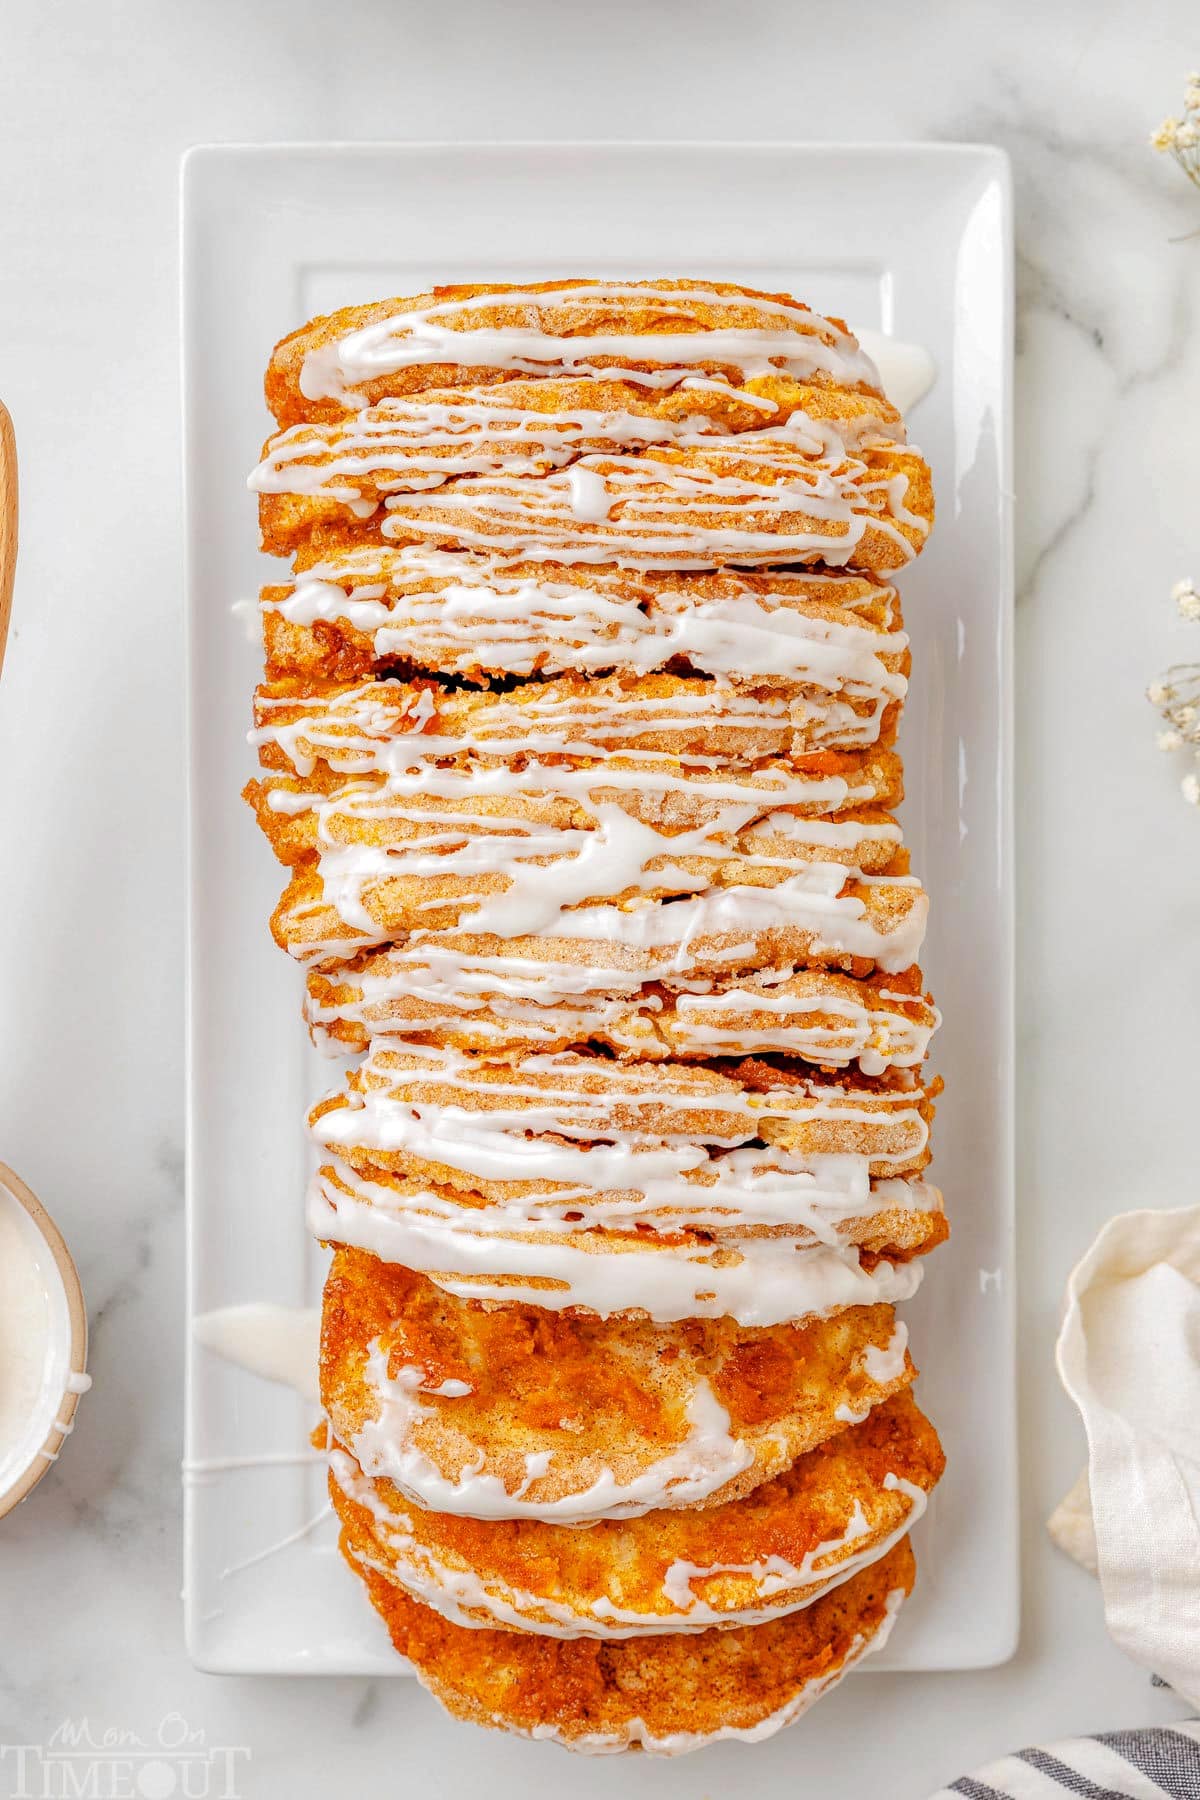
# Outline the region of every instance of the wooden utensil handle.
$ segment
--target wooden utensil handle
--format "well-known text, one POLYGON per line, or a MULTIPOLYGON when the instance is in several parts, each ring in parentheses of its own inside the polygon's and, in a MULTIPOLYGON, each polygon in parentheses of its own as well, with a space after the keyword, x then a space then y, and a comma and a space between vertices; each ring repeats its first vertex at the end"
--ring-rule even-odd
POLYGON ((11 610, 18 541, 18 486, 15 436, 11 418, 4 404, 0 401, 0 671, 2 671, 11 610))

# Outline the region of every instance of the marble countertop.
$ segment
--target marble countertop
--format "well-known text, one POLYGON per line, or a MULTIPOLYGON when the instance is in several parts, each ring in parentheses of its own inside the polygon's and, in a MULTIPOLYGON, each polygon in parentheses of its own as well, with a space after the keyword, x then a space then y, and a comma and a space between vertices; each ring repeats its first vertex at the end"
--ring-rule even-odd
MULTIPOLYGON (((77 1253, 90 1303, 95 1382, 62 1465, 0 1529, 0 1745, 41 1744, 64 1717, 145 1735, 174 1713, 212 1744, 243 1747, 235 1792, 298 1797, 376 1780, 457 1796, 486 1776, 500 1800, 556 1778, 587 1794, 785 1791, 802 1800, 921 1800, 940 1782, 1016 1744, 1175 1716, 1181 1709, 1106 1640, 1095 1583, 1051 1548, 1041 1523, 1083 1462, 1082 1431, 1052 1372, 1052 1350, 1064 1277, 1102 1220, 1122 1208, 1194 1200, 1200 821, 1184 805, 1142 689, 1166 662, 1195 653, 1200 634, 1172 617, 1170 583, 1200 569, 1194 422, 1200 386, 1200 236, 1200 197, 1145 142, 1200 57, 1188 0, 1139 9, 1107 0, 808 8, 758 0, 613 0, 584 9, 544 0, 434 7, 349 0, 335 14, 310 0, 168 8, 143 0, 107 7, 7 8, 1 88, 0 391, 15 417, 22 454, 22 554, 0 705, 0 1149, 56 1214, 77 1253), (973 139, 1002 144, 1014 160, 1018 251, 1017 471, 1018 571, 1019 1187, 1024 1629, 1014 1662, 989 1673, 858 1677, 794 1732, 754 1751, 723 1750, 673 1765, 578 1763, 450 1726, 410 1682, 214 1679, 190 1669, 180 1634, 184 831, 177 289, 177 158, 192 141, 454 136, 973 139)), ((15 1760, 0 1753, 0 1793, 15 1792, 15 1760)))

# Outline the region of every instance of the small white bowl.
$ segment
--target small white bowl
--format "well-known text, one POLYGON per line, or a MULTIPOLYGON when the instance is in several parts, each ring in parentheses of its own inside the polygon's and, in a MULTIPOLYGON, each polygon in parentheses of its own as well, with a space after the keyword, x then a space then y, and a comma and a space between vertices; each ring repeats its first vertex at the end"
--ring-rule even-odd
POLYGON ((50 1345, 42 1388, 31 1423, 31 1433, 37 1434, 41 1420, 45 1420, 44 1437, 31 1436, 29 1459, 22 1462, 0 1494, 0 1519, 21 1502, 31 1491, 56 1459, 71 1429, 79 1397, 91 1384, 86 1372, 87 1348, 87 1317, 78 1272, 57 1226, 31 1190, 8 1166, 0 1162, 0 1206, 9 1198, 27 1215, 36 1234, 35 1260, 51 1295, 50 1345))

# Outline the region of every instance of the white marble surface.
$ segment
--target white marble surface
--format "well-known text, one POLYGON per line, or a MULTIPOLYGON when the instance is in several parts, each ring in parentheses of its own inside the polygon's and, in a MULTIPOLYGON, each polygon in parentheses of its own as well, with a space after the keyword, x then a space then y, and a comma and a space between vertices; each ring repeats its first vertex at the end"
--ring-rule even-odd
POLYGON ((43 1195, 75 1246, 90 1300, 96 1385, 62 1465, 0 1530, 0 1744, 39 1742, 65 1715, 147 1733, 172 1709, 217 1742, 251 1748, 242 1793, 303 1797, 372 1781, 458 1796, 487 1781, 501 1798, 556 1779, 585 1794, 790 1792, 801 1800, 920 1800, 941 1780, 1018 1742, 1169 1717, 1179 1709, 1106 1642, 1094 1585, 1050 1548, 1040 1524, 1081 1463, 1081 1432, 1052 1375, 1051 1352, 1064 1274, 1105 1216, 1130 1205, 1195 1200, 1199 819, 1184 807, 1141 689, 1159 667, 1200 642, 1173 619, 1165 590, 1200 561, 1195 422, 1200 386, 1200 240, 1169 241, 1200 223, 1200 198, 1144 144, 1200 57, 1189 0, 907 4, 839 9, 717 0, 414 6, 394 1, 165 7, 143 0, 103 7, 6 5, 0 75, 0 391, 15 415, 23 456, 23 543, 14 626, 0 694, 0 1151, 43 1195), (973 1675, 858 1678, 795 1732, 759 1749, 659 1765, 580 1763, 451 1727, 410 1683, 231 1681, 197 1675, 183 1657, 178 1600, 180 1553, 183 763, 176 247, 177 159, 192 141, 453 135, 978 138, 1004 144, 1015 163, 1018 236, 1018 808, 1020 867, 1020 1211, 1025 1623, 1019 1655, 1007 1668, 973 1675))

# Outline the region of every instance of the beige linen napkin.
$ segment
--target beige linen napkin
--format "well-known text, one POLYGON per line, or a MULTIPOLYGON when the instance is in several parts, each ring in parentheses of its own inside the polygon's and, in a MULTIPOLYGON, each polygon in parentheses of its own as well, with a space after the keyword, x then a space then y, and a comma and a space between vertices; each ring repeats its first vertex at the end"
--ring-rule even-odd
POLYGON ((1100 1577, 1108 1630, 1118 1645, 1196 1706, 1200 1706, 1200 1206, 1171 1211, 1138 1211, 1110 1220, 1069 1280, 1066 1315, 1057 1345, 1059 1375, 1082 1416, 1088 1440, 1088 1469, 1048 1522, 1057 1543, 1100 1577))

